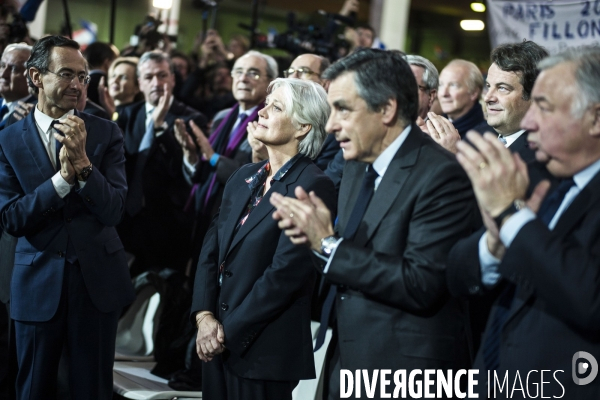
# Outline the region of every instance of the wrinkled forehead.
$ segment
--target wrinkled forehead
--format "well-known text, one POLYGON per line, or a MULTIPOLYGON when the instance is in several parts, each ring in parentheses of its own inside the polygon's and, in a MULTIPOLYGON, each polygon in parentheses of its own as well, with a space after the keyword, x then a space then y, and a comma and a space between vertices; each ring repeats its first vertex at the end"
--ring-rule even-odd
POLYGON ((262 72, 266 72, 267 66, 266 61, 262 58, 257 56, 251 55, 243 56, 236 61, 233 68, 234 70, 239 69, 247 70, 254 69, 258 70, 262 72))
POLYGON ((66 69, 76 72, 87 72, 87 64, 84 57, 79 50, 68 47, 54 47, 51 49, 48 67, 54 71, 54 72, 66 69))
POLYGON ((169 62, 166 60, 159 61, 155 60, 148 60, 140 65, 139 68, 141 74, 154 73, 165 72, 169 74, 171 73, 169 62))
POLYGON ((292 62, 291 67, 293 68, 306 67, 310 68, 313 72, 319 72, 321 63, 321 59, 315 55, 307 54, 306 55, 302 55, 298 57, 292 62))

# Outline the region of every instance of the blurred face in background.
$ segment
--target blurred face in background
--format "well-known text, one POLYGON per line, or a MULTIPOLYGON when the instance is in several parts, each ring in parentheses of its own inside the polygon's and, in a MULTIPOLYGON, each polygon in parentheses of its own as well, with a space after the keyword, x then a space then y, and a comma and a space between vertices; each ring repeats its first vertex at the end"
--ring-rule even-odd
POLYGON ((478 99, 479 95, 479 90, 472 92, 468 85, 469 73, 468 68, 462 65, 451 64, 445 67, 442 71, 439 77, 439 85, 437 95, 443 112, 449 116, 453 121, 466 114, 473 106, 478 99))
POLYGON ((12 102, 23 98, 28 95, 28 88, 25 71, 25 64, 31 53, 25 50, 14 50, 3 53, 0 63, 0 95, 8 102, 12 102))
POLYGON ((175 81, 174 76, 170 69, 169 63, 166 59, 160 62, 153 60, 149 60, 138 66, 139 70, 139 74, 138 81, 140 89, 143 93, 147 102, 154 106, 158 105, 159 100, 165 93, 165 84, 167 85, 167 89, 170 93, 174 86, 175 81))
POLYGON ((126 104, 133 102, 134 98, 139 91, 136 76, 136 69, 133 65, 126 63, 120 63, 110 71, 109 82, 109 94, 115 101, 115 105, 126 104))
POLYGON ((215 92, 222 93, 231 92, 233 78, 231 77, 231 73, 228 67, 220 67, 215 70, 213 78, 213 89, 215 92))
POLYGON ((177 57, 172 57, 172 63, 173 63, 176 70, 181 76, 184 81, 186 80, 189 74, 189 66, 187 61, 185 58, 179 57, 175 56, 177 57))

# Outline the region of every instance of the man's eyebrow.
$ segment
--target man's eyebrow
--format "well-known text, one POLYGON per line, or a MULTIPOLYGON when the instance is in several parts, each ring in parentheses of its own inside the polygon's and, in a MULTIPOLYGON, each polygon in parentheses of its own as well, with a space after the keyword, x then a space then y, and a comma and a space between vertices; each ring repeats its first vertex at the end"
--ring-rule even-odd
POLYGON ((333 106, 337 107, 341 107, 348 108, 348 105, 346 101, 344 100, 336 100, 333 102, 333 106))
POLYGON ((514 89, 514 86, 508 83, 504 82, 499 82, 494 85, 495 87, 502 86, 506 86, 512 89, 514 89))

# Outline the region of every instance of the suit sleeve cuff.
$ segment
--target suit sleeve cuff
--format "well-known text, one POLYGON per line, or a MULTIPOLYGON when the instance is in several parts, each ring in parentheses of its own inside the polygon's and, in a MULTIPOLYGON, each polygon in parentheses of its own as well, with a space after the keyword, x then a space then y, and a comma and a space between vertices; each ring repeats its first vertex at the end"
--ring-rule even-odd
POLYGON ((196 173, 196 166, 189 163, 186 157, 184 155, 183 159, 183 163, 184 167, 189 175, 192 176, 196 173))
POLYGON ((74 185, 75 184, 70 184, 65 180, 64 179, 60 173, 61 172, 57 172, 51 179, 54 187, 56 191, 60 198, 64 198, 67 194, 68 195, 74 185))
POLYGON ((519 211, 510 217, 502 226, 500 230, 500 239, 504 245, 508 249, 512 242, 524 225, 537 217, 534 212, 528 208, 524 208, 519 211))
POLYGON ((492 255, 488 248, 487 243, 487 233, 484 233, 481 237, 479 241, 479 257, 481 272, 481 279, 484 286, 488 288, 495 286, 500 278, 500 273, 499 275, 498 268, 500 263, 499 259, 492 255))
POLYGON ((323 273, 326 274, 328 271, 332 261, 339 246, 339 245, 343 240, 343 238, 341 238, 334 244, 333 249, 331 255, 327 257, 317 252, 313 251, 317 257, 318 257, 324 261, 326 261, 326 264, 323 269, 323 273))

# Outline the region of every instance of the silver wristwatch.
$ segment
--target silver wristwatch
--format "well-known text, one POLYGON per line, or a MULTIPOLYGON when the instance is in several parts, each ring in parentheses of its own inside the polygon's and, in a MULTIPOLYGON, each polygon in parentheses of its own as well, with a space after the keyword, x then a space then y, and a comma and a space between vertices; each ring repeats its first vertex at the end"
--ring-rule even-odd
POLYGON ((322 252, 324 256, 329 257, 335 249, 339 240, 339 237, 332 235, 321 239, 321 252, 322 252))

